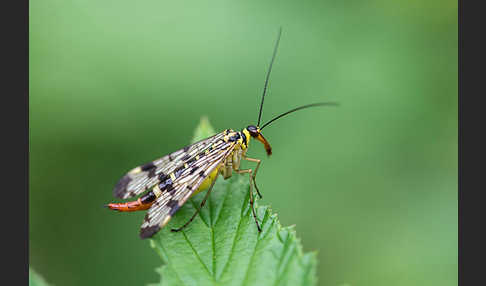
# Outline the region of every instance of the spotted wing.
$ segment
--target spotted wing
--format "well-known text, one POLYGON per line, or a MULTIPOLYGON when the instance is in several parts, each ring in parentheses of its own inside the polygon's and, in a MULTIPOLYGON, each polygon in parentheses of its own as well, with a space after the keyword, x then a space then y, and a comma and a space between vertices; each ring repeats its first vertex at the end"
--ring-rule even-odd
POLYGON ((192 144, 158 159, 135 168, 130 171, 120 179, 113 189, 113 195, 118 198, 125 199, 138 195, 151 188, 160 182, 160 174, 168 174, 178 167, 184 165, 184 161, 191 159, 204 150, 224 137, 224 132, 222 132, 192 144))
POLYGON ((142 224, 140 235, 141 239, 151 237, 163 227, 165 226, 174 214, 187 200, 208 176, 212 172, 219 167, 223 160, 229 156, 236 146, 235 142, 225 142, 221 140, 211 153, 194 163, 192 167, 187 168, 173 183, 173 188, 169 191, 163 192, 161 196, 157 198, 153 205, 149 209, 142 224))

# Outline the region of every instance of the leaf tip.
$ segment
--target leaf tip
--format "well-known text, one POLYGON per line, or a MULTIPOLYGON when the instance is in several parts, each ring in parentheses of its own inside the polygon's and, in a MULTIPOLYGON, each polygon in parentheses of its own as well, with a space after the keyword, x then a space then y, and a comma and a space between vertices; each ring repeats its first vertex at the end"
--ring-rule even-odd
POLYGON ((210 123, 208 117, 206 116, 202 116, 198 125, 194 131, 193 137, 191 141, 193 143, 208 137, 216 133, 214 129, 210 123))

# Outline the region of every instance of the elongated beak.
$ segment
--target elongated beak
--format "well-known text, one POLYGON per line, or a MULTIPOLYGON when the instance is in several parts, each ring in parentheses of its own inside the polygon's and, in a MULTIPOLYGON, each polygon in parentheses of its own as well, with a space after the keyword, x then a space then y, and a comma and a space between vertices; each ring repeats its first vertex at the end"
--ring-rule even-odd
POLYGON ((270 156, 272 154, 272 150, 270 145, 266 139, 265 139, 261 133, 255 138, 259 141, 264 144, 264 147, 268 156, 270 156))

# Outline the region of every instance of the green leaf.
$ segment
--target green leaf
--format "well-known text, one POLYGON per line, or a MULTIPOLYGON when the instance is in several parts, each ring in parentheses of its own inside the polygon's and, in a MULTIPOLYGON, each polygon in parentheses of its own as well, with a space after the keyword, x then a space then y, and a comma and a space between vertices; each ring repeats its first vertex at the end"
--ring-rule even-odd
POLYGON ((209 122, 208 118, 204 116, 200 119, 200 123, 199 124, 196 128, 194 132, 193 139, 190 141, 193 142, 193 143, 206 138, 214 134, 215 134, 215 132, 213 128, 209 122))
POLYGON ((29 286, 48 286, 49 284, 45 281, 43 277, 41 276, 31 268, 29 266, 29 286))
MULTIPOLYGON (((207 202, 196 219, 182 231, 177 233, 171 232, 170 228, 176 228, 184 224, 196 210, 204 196, 204 192, 193 197, 179 210, 166 227, 153 237, 150 243, 165 264, 156 270, 161 274, 161 282, 153 285, 282 285, 316 285, 316 253, 303 253, 301 243, 296 237, 293 227, 282 227, 277 219, 268 206, 255 205, 258 219, 262 227, 262 232, 258 234, 249 203, 249 176, 233 174, 230 179, 224 180, 219 177, 207 202)), ((203 119, 196 130, 194 140, 199 140, 215 133, 207 120, 203 119)))

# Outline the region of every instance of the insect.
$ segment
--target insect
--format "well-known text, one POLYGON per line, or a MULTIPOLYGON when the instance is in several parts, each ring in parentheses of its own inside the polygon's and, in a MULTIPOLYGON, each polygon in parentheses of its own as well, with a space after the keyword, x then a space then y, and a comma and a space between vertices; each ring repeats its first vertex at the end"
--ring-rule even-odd
POLYGON ((167 224, 171 218, 188 199, 203 190, 208 190, 199 207, 189 220, 179 228, 170 230, 177 232, 183 229, 191 223, 204 205, 219 175, 222 175, 225 180, 231 177, 233 172, 240 174, 248 174, 250 182, 249 201, 257 229, 261 233, 261 228, 257 219, 254 207, 254 187, 259 197, 262 197, 255 180, 261 161, 260 159, 247 157, 246 153, 249 147, 251 139, 255 139, 263 144, 268 156, 272 154, 271 146, 261 133, 263 129, 276 120, 293 112, 310 107, 338 104, 333 102, 322 102, 301 106, 288 111, 277 116, 260 126, 263 105, 267 89, 269 78, 280 40, 282 30, 280 28, 270 64, 266 76, 257 124, 248 126, 240 131, 228 129, 169 154, 161 158, 135 168, 130 171, 118 181, 114 188, 113 193, 116 198, 126 199, 146 193, 136 200, 123 203, 111 203, 106 206, 111 209, 126 212, 144 210, 148 211, 141 226, 140 237, 143 239, 151 237, 167 224), (240 169, 240 164, 243 159, 257 164, 254 169, 240 169))

